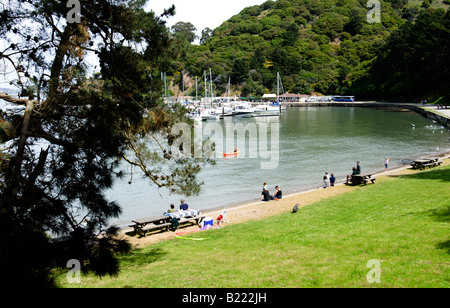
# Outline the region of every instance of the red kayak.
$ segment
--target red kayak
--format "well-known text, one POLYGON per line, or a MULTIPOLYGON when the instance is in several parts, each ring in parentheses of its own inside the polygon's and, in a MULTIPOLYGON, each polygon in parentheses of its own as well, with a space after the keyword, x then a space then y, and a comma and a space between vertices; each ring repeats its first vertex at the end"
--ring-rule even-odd
POLYGON ((236 156, 240 153, 238 152, 231 152, 229 153, 223 153, 224 157, 232 156, 236 156))

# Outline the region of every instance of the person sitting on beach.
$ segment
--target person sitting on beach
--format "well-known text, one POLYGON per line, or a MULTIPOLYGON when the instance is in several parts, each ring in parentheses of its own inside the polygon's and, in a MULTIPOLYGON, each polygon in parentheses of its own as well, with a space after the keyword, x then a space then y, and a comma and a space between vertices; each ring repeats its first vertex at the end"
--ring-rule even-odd
POLYGON ((188 204, 186 204, 184 199, 181 199, 180 210, 187 211, 189 208, 188 204))
POLYGON ((329 179, 330 183, 330 186, 334 186, 334 184, 336 180, 336 178, 335 178, 333 173, 332 173, 329 179))
POLYGON ((268 190, 264 189, 263 190, 261 196, 261 201, 270 201, 274 199, 273 196, 270 195, 268 190))
POLYGON ((274 196, 275 200, 280 199, 282 199, 282 192, 279 186, 276 186, 275 189, 275 194, 274 196))
POLYGON ((175 208, 174 204, 171 204, 170 207, 171 208, 167 210, 167 213, 174 213, 175 212, 175 208))

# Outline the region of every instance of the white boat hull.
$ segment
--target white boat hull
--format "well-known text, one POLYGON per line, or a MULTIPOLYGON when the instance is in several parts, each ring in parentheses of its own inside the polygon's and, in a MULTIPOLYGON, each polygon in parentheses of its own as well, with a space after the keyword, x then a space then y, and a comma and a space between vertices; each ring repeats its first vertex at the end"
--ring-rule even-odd
POLYGON ((279 106, 265 105, 259 105, 255 107, 253 117, 272 116, 279 116, 280 114, 280 108, 279 106))
POLYGON ((255 112, 236 112, 238 113, 234 113, 233 116, 241 118, 251 118, 254 113, 255 112))
POLYGON ((278 111, 269 111, 265 112, 254 112, 252 116, 255 117, 273 116, 280 116, 280 112, 278 111))

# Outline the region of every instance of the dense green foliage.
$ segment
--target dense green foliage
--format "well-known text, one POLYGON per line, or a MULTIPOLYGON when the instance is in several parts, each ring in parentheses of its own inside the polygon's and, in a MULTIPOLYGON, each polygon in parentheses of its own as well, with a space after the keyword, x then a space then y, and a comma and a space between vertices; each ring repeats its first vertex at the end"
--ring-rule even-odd
POLYGON ((213 32, 213 36, 200 45, 192 45, 189 52, 180 64, 193 76, 202 76, 203 72, 211 67, 217 92, 223 92, 229 79, 242 96, 261 96, 265 93, 274 92, 276 87, 276 74, 280 71, 285 91, 292 93, 354 94, 379 98, 384 95, 405 99, 415 95, 427 95, 431 88, 423 87, 414 92, 409 92, 404 89, 426 81, 425 76, 422 80, 401 67, 408 65, 412 69, 411 62, 421 59, 423 65, 430 64, 429 71, 438 70, 449 79, 443 65, 435 62, 435 53, 439 53, 440 59, 448 55, 447 18, 443 9, 436 11, 435 6, 447 8, 442 2, 436 0, 430 9, 426 9, 412 2, 404 1, 381 1, 381 23, 369 23, 367 16, 372 8, 365 0, 281 0, 266 2, 262 5, 249 7, 225 22, 213 32), (387 69, 396 76, 383 76, 382 72, 387 69), (366 78, 372 74, 372 70, 378 72, 375 79, 366 78), (396 52, 390 52, 402 44, 402 39, 405 45, 396 52), (405 55, 405 48, 409 48, 414 51, 405 55), (402 84, 398 85, 395 80, 402 80, 402 84), (441 49, 435 50, 434 44, 441 49), (427 25, 432 19, 432 26, 427 25), (395 88, 392 92, 389 87, 395 88))
POLYGON ((373 95, 377 93, 370 93, 367 85, 372 85, 379 95, 386 97, 395 97, 402 100, 409 99, 420 99, 424 96, 438 99, 444 97, 447 102, 450 98, 450 12, 429 9, 424 11, 419 15, 414 23, 408 21, 397 31, 392 34, 378 54, 378 57, 366 78, 361 78, 358 92, 366 91, 373 95))
POLYGON ((187 120, 183 109, 169 110, 160 100, 162 85, 160 75, 178 55, 177 39, 172 37, 165 24, 164 17, 172 15, 173 7, 159 16, 144 10, 146 0, 105 0, 83 1, 79 23, 70 23, 66 1, 52 0, 29 1, 16 0, 3 2, 0 8, 0 58, 5 78, 18 89, 18 97, 0 92, 0 99, 22 108, 22 112, 0 112, 0 142, 2 147, 0 159, 0 274, 3 283, 13 287, 52 286, 48 270, 55 265, 66 266, 68 259, 77 259, 85 270, 93 270, 99 275, 116 275, 119 270, 114 252, 129 250, 127 243, 114 237, 116 228, 111 227, 99 238, 99 225, 107 226, 109 219, 116 217, 121 213, 120 205, 105 196, 105 191, 111 188, 116 178, 125 176, 127 163, 141 170, 151 184, 166 188, 171 192, 197 194, 201 187, 195 177, 200 170, 202 160, 185 160, 179 151, 190 151, 174 144, 177 133, 171 131, 174 125, 187 120), (93 79, 87 76, 87 53, 97 57, 101 71, 93 79), (51 243, 51 236, 66 236, 63 244, 51 243))

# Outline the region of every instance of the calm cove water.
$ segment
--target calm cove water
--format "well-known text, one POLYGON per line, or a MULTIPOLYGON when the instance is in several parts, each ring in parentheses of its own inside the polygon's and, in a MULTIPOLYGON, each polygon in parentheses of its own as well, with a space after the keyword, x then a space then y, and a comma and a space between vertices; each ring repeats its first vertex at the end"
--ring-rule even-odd
MULTIPOLYGON (((203 191, 199 196, 184 198, 192 209, 205 210, 259 200, 263 182, 267 182, 270 194, 274 193, 276 184, 281 187, 284 195, 308 189, 321 187, 324 172, 334 173, 338 181, 344 180, 358 159, 361 163, 363 173, 384 171, 384 160, 388 156, 391 168, 402 165, 402 160, 410 160, 426 156, 431 156, 450 150, 450 134, 448 130, 415 113, 363 108, 329 107, 313 107, 303 108, 291 107, 280 117, 250 118, 244 119, 232 118, 216 121, 219 125, 250 129, 256 128, 258 133, 264 137, 266 126, 269 132, 267 138, 261 138, 251 133, 247 133, 245 150, 242 145, 242 138, 236 137, 236 143, 226 138, 218 152, 232 151, 236 145, 242 154, 234 158, 217 158, 217 165, 205 167, 199 175, 200 180, 204 182, 203 191), (267 164, 264 170, 261 163, 267 164)), ((158 189, 148 181, 134 174, 132 186, 128 184, 129 178, 117 181, 112 190, 107 192, 108 198, 117 202, 122 208, 123 212, 120 218, 110 222, 122 226, 129 224, 131 220, 161 215, 173 202, 177 209, 183 196, 169 195, 165 189, 158 189)))

